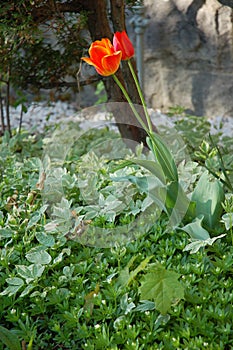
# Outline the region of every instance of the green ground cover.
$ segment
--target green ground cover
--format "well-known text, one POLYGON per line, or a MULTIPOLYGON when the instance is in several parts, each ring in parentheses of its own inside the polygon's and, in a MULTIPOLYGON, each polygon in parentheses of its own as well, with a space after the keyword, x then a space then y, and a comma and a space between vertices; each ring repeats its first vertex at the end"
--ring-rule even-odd
MULTIPOLYGON (((33 349, 110 349, 187 349, 191 350, 208 349, 233 349, 232 275, 233 247, 233 195, 231 188, 233 181, 233 152, 232 138, 222 136, 220 131, 216 136, 208 137, 209 125, 205 118, 184 117, 176 122, 178 133, 185 142, 189 156, 187 162, 177 160, 180 180, 187 194, 191 192, 205 170, 224 181, 224 195, 218 220, 210 233, 212 241, 190 240, 190 236, 181 229, 170 228, 168 217, 148 197, 146 191, 141 191, 144 179, 150 179, 149 171, 137 165, 122 166, 122 159, 129 160, 134 156, 120 139, 118 133, 107 128, 92 130, 77 138, 69 149, 64 159, 50 157, 55 151, 53 138, 49 136, 51 131, 44 135, 31 135, 25 131, 9 139, 7 133, 1 138, 0 151, 0 254, 0 315, 0 350, 33 349)), ((67 143, 71 136, 81 131, 76 125, 70 125, 65 133, 63 127, 56 131, 62 147, 67 143)), ((142 152, 142 147, 137 146, 137 157, 143 159, 151 157, 142 152)), ((168 131, 164 128, 164 137, 168 131)))

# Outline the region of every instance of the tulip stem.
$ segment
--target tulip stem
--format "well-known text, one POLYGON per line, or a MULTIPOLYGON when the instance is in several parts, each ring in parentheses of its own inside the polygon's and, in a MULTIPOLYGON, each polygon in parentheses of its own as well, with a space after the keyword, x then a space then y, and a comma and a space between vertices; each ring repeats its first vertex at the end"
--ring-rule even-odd
POLYGON ((128 60, 128 65, 130 69, 132 75, 136 85, 138 93, 142 103, 143 107, 147 122, 149 130, 150 133, 154 132, 153 131, 151 120, 149 115, 148 112, 145 100, 138 80, 134 70, 132 64, 130 60, 128 60))
POLYGON ((121 90, 130 106, 136 118, 143 128, 147 133, 150 137, 150 131, 145 124, 137 111, 128 94, 128 93, 122 84, 116 76, 114 73, 113 75, 112 75, 115 81, 121 90))

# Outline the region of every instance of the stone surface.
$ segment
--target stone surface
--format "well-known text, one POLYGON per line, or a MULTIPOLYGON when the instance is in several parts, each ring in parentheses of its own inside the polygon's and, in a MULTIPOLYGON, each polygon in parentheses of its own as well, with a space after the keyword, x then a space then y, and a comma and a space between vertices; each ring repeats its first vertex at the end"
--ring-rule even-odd
POLYGON ((145 51, 144 55, 145 65, 145 79, 144 88, 148 103, 153 108, 158 108, 166 112, 169 107, 177 105, 183 106, 191 113, 198 115, 214 116, 218 115, 227 116, 233 116, 233 11, 231 7, 225 6, 216 0, 145 0, 146 12, 150 19, 145 35, 145 51))

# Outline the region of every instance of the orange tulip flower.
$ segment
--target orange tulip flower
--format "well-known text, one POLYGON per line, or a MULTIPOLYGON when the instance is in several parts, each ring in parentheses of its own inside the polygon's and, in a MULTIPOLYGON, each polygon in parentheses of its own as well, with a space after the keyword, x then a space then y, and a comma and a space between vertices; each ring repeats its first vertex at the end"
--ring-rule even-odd
POLYGON ((127 60, 134 56, 134 49, 133 45, 125 31, 121 31, 123 32, 116 32, 114 35, 113 40, 113 44, 115 51, 119 51, 119 49, 122 53, 122 60, 127 60))
POLYGON ((95 68, 98 73, 99 74, 103 76, 108 76, 112 75, 118 70, 120 63, 122 55, 122 53, 120 50, 116 51, 113 46, 111 42, 108 38, 103 38, 102 40, 98 40, 92 43, 90 47, 89 52, 90 58, 86 57, 82 57, 82 60, 95 67, 95 68))

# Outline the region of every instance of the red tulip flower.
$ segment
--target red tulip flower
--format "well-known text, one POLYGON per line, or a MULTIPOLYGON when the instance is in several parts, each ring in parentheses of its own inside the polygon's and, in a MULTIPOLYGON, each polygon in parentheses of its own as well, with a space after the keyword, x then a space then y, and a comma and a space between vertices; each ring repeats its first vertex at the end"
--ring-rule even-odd
POLYGON ((112 75, 118 70, 120 63, 122 55, 122 52, 119 50, 115 50, 111 42, 108 38, 103 38, 102 40, 98 40, 92 43, 90 47, 89 52, 90 58, 86 57, 82 57, 82 60, 95 67, 96 71, 101 75, 104 76, 108 76, 112 75))
POLYGON ((114 35, 113 40, 113 44, 115 51, 121 51, 122 53, 122 60, 127 60, 134 56, 134 49, 133 45, 125 31, 121 31, 123 32, 116 32, 114 35))

